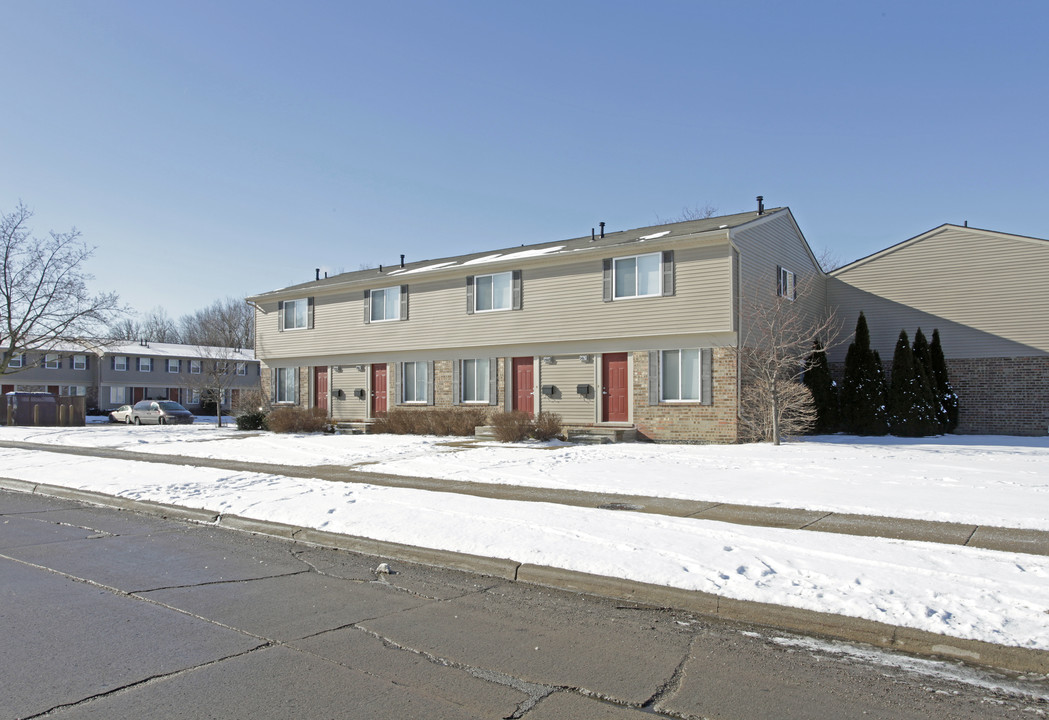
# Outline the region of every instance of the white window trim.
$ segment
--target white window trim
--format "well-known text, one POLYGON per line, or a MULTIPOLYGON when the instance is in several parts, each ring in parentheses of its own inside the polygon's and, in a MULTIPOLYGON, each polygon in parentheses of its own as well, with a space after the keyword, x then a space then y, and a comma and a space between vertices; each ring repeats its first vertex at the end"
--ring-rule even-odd
POLYGON ((180 361, 177 359, 173 359, 169 358, 167 361, 167 372, 170 374, 175 374, 180 372, 180 361), (174 369, 172 369, 172 363, 174 363, 174 369))
POLYGON ((87 354, 78 354, 72 356, 72 368, 75 370, 87 370, 87 354))
MULTIPOLYGON (((398 390, 402 405, 427 405, 431 386, 433 382, 429 372, 430 364, 428 361, 405 361, 401 363, 399 377, 401 386, 398 390), (406 393, 407 388, 405 367, 410 364, 413 365, 417 377, 418 368, 422 367, 425 374, 425 385, 422 399, 407 400, 406 393)), ((413 382, 412 387, 414 392, 417 383, 413 382)))
POLYGON ((115 405, 121 405, 128 404, 126 400, 126 389, 121 386, 110 386, 109 389, 110 404, 115 405), (119 393, 119 399, 116 397, 119 393))
POLYGON ((401 286, 398 285, 370 290, 370 323, 378 323, 400 321, 401 317, 401 286), (387 306, 386 299, 386 293, 391 290, 396 292, 397 296, 397 300, 394 305, 395 311, 395 317, 387 317, 375 318, 375 312, 377 307, 382 307, 385 315, 385 310, 387 306), (382 296, 382 303, 377 303, 376 298, 377 294, 382 296))
POLYGON ((128 368, 128 364, 129 356, 124 356, 118 355, 113 357, 114 360, 113 365, 113 370, 119 372, 127 372, 128 368), (121 359, 123 362, 121 368, 121 359))
POLYGON ((236 375, 241 376, 246 376, 247 372, 247 366, 245 362, 236 362, 236 375))
POLYGON ((8 365, 9 368, 19 368, 23 367, 24 361, 24 353, 14 353, 11 357, 10 361, 8 365))
POLYGON ((612 259, 612 299, 616 301, 629 300, 643 298, 661 297, 663 289, 663 259, 661 251, 628 256, 616 257, 612 259), (644 257, 654 257, 658 259, 657 287, 655 291, 645 294, 636 293, 632 295, 617 295, 618 262, 635 259, 635 291, 637 291, 640 276, 637 272, 637 260, 644 257))
POLYGON ((56 353, 46 353, 44 359, 44 363, 43 365, 45 369, 60 369, 60 361, 61 363, 60 355, 56 353))
POLYGON ((797 278, 796 273, 780 266, 779 271, 780 275, 778 283, 779 289, 779 295, 792 302, 796 299, 797 291, 797 278))
POLYGON ((138 367, 140 372, 153 372, 153 359, 149 357, 143 357, 139 359, 138 367), (148 368, 144 367, 148 364, 148 368))
MULTIPOLYGON (((282 325, 284 331, 296 331, 309 329, 309 298, 304 298, 306 297, 288 301, 284 301, 283 310, 284 315, 281 321, 282 325), (298 303, 302 303, 305 307, 304 322, 303 326, 293 325, 289 326, 287 322, 289 307, 295 307, 298 303)), ((292 318, 297 317, 297 312, 292 312, 292 318)))
POLYGON ((459 376, 459 399, 462 404, 469 405, 490 405, 489 391, 491 380, 490 358, 471 358, 459 361, 460 365, 459 376), (466 400, 467 379, 466 362, 474 362, 474 392, 481 390, 484 397, 471 400, 466 400), (483 361, 485 364, 485 371, 483 377, 479 379, 478 367, 477 363, 483 361))
POLYGON ((661 350, 659 353, 659 402, 669 404, 702 404, 703 388, 702 390, 703 370, 703 355, 699 348, 681 348, 679 349, 661 350), (696 386, 698 393, 698 397, 694 399, 688 398, 689 399, 677 398, 671 399, 664 396, 665 387, 663 382, 665 369, 664 362, 666 352, 677 352, 679 357, 679 376, 678 380, 679 394, 681 385, 680 369, 682 365, 680 361, 680 353, 686 350, 695 350, 697 354, 697 367, 696 386))
POLYGON ((512 271, 494 273, 474 276, 474 314, 508 311, 513 310, 514 302, 513 296, 514 288, 512 271), (494 307, 495 301, 495 295, 494 291, 495 283, 494 277, 506 276, 509 281, 509 289, 508 304, 504 307, 494 307), (492 278, 492 295, 493 307, 488 309, 481 309, 479 306, 481 295, 479 291, 480 285, 479 281, 483 278, 492 278))
POLYGON ((297 367, 290 367, 286 368, 276 368, 274 377, 275 383, 274 393, 273 397, 276 404, 284 404, 291 405, 295 404, 299 389, 298 384, 299 380, 297 367), (291 377, 290 388, 291 398, 282 397, 283 392, 286 388, 287 380, 281 383, 281 378, 282 372, 287 377, 291 377))
POLYGON ((190 374, 195 374, 199 375, 202 371, 202 360, 189 360, 189 370, 190 374))

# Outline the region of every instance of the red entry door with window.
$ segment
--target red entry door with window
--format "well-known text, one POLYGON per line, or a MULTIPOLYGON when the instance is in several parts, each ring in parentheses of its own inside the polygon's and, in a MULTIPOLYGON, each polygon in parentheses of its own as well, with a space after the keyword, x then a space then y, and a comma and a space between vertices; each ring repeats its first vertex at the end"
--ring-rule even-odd
POLYGON ((629 389, 627 353, 613 353, 602 355, 602 420, 606 422, 626 422, 629 418, 628 393, 629 389))
POLYGON ((518 357, 512 359, 512 366, 511 370, 513 382, 512 397, 512 410, 534 414, 534 359, 530 357, 518 357))
POLYGON ((387 364, 371 364, 371 415, 374 417, 387 413, 387 364))
POLYGON ((328 368, 325 366, 314 366, 313 371, 314 376, 313 379, 314 391, 313 406, 327 411, 328 405, 328 368))

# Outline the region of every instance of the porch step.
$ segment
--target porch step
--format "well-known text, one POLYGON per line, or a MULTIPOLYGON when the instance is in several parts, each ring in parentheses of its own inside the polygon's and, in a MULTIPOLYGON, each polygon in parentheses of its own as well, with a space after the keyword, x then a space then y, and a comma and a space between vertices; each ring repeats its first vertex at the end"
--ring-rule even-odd
POLYGON ((356 435, 359 434, 368 434, 373 421, 341 421, 335 423, 336 433, 356 435))
POLYGON ((566 432, 568 441, 586 444, 601 444, 631 442, 637 442, 637 427, 567 427, 566 432))

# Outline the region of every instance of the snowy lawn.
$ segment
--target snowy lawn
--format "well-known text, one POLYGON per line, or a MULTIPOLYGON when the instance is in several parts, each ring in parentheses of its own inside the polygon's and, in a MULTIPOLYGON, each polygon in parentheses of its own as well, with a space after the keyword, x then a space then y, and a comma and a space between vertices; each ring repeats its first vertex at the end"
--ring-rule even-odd
MULTIPOLYGON (((965 638, 1049 650, 1049 558, 927 543, 828 535, 822 533, 739 526, 709 521, 535 503, 495 500, 450 494, 193 467, 85 457, 71 463, 68 455, 0 448, 0 476, 92 490, 120 496, 176 504, 425 547, 463 552, 715 593, 725 596, 864 618, 965 638)), ((133 437, 149 446, 152 437, 168 448, 194 447, 193 437, 212 445, 243 446, 248 440, 221 439, 225 433, 194 428, 136 428, 133 437)), ((369 438, 265 437, 266 442, 284 443, 298 455, 317 442, 331 455, 334 448, 367 445, 369 438)), ((758 459, 745 474, 752 485, 759 468, 767 468, 769 483, 779 485, 788 462, 773 465, 766 453, 749 447, 758 459)), ((433 439, 390 439, 387 451, 433 454, 433 439)), ((122 434, 103 428, 81 429, 81 436, 106 445, 122 434)), ((705 449, 715 457, 726 448, 662 448, 688 457, 705 449)), ((787 448, 801 457, 823 447, 819 442, 787 448)), ((71 431, 55 431, 51 438, 70 445, 71 431)), ((658 476, 661 471, 649 461, 646 476, 658 476)), ((0 438, 13 439, 16 434, 0 427, 0 438)), ((548 456, 556 451, 535 449, 531 453, 548 456)), ((597 453, 615 448, 585 448, 597 453)), ((558 462, 573 462, 569 454, 558 462)))
POLYGON ((782 507, 1045 530, 1049 530, 1049 437, 957 436, 918 439, 823 436, 776 447, 761 444, 700 446, 632 444, 594 446, 508 445, 489 443, 467 449, 447 446, 443 438, 387 435, 354 436, 249 434, 201 423, 192 426, 140 427, 93 425, 83 428, 0 428, 0 438, 66 445, 107 447, 190 457, 231 459, 290 465, 359 465, 362 470, 411 476, 782 507))

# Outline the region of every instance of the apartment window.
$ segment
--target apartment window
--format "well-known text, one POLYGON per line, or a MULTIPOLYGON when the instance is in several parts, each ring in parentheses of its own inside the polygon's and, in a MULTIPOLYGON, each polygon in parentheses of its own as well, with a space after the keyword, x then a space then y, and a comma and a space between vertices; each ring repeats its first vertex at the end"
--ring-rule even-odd
POLYGON ((73 356, 72 363, 73 361, 73 369, 78 370, 86 370, 88 367, 88 363, 87 356, 83 354, 78 354, 73 356))
POLYGON ((242 362, 236 362, 236 375, 241 376, 245 376, 247 373, 247 368, 246 363, 242 362))
POLYGON ((429 398, 429 391, 431 380, 429 376, 430 363, 422 361, 411 361, 402 363, 401 370, 401 397, 403 403, 427 403, 429 398))
POLYGON ((700 351, 696 349, 684 349, 680 350, 666 350, 661 352, 661 399, 665 401, 699 401, 701 397, 701 368, 700 351))
POLYGON ((139 372, 152 372, 153 368, 152 358, 138 358, 138 368, 139 372))
POLYGON ((181 370, 181 361, 178 359, 167 359, 167 373, 179 373, 181 370))
POLYGON ((274 396, 275 402, 282 403, 297 403, 298 368, 276 368, 274 380, 274 396))
POLYGON ((228 370, 228 362, 224 360, 215 360, 214 366, 216 374, 223 375, 227 374, 228 370))
POLYGON ((188 403, 192 405, 199 405, 201 397, 199 389, 190 389, 188 392, 188 403))
POLYGON ((112 369, 116 371, 127 371, 128 367, 128 356, 112 356, 112 369))
POLYGON ((312 298, 303 298, 295 300, 283 301, 280 305, 280 330, 287 330, 306 329, 312 326, 312 298))
POLYGON ((201 360, 197 359, 193 360, 190 360, 190 374, 201 374, 201 360))
POLYGON ((461 381, 461 400, 465 403, 489 403, 490 367, 488 358, 481 359, 470 359, 462 361, 460 381, 461 381))
POLYGON ((48 369, 60 369, 60 359, 58 354, 48 353, 45 356, 44 368, 48 369))
POLYGON ((370 322, 400 320, 401 287, 397 286, 370 291, 370 322))
POLYGON ((659 252, 643 255, 614 259, 614 295, 616 299, 635 297, 657 296, 661 294, 660 278, 661 274, 661 258, 659 252))
POLYGON ((114 387, 110 387, 110 401, 111 405, 122 405, 126 403, 126 388, 112 386, 114 387))
POLYGON ((24 354, 20 353, 16 353, 11 356, 9 364, 9 368, 19 368, 23 367, 24 361, 24 354))
POLYGON ((777 295, 792 301, 797 298, 796 274, 784 268, 777 266, 777 295))
POLYGON ((86 386, 60 386, 59 391, 59 395, 70 396, 86 396, 86 386))
POLYGON ((475 312, 512 309, 512 274, 508 272, 489 275, 480 275, 475 277, 475 312))

